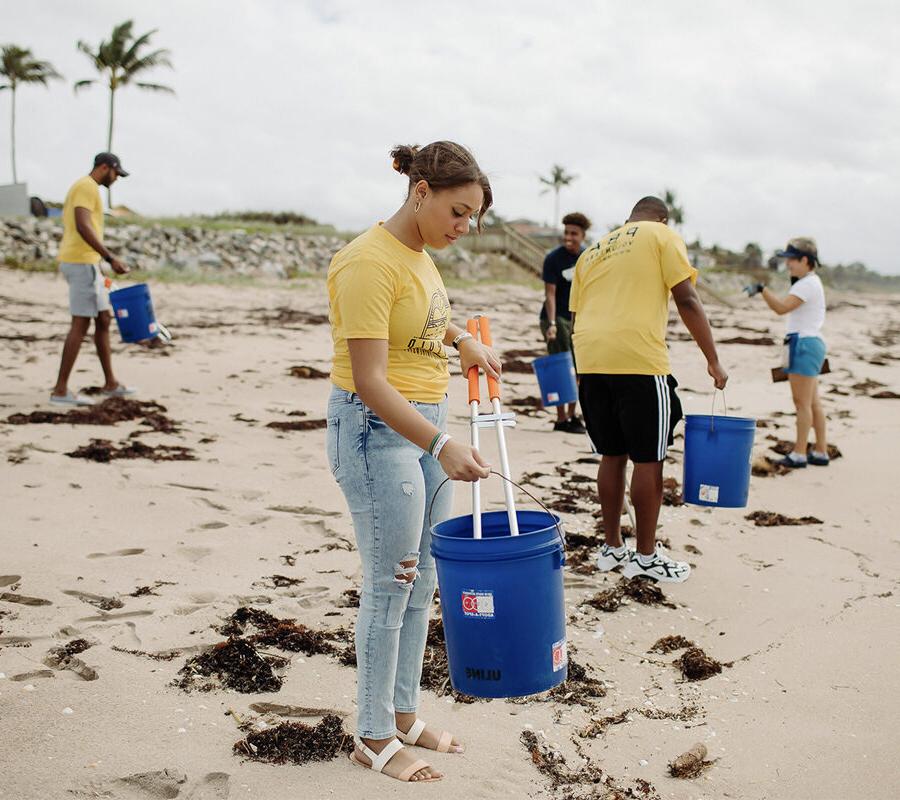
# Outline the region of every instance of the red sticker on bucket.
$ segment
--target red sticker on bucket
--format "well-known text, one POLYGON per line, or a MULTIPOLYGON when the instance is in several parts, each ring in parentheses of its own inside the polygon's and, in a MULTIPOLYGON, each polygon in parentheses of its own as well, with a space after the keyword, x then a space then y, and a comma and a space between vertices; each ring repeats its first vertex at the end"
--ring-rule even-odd
POLYGON ((468 591, 463 591, 461 597, 462 611, 465 616, 485 618, 494 618, 494 598, 492 592, 470 590, 468 591))
POLYGON ((567 665, 567 655, 566 640, 564 639, 557 642, 552 645, 552 668, 554 672, 561 670, 567 665))

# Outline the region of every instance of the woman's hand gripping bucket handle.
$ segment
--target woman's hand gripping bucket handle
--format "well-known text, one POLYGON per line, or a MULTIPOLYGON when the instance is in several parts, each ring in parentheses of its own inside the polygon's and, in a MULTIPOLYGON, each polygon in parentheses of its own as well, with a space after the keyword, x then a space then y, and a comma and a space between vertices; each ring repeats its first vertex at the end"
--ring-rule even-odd
MULTIPOLYGON (((495 470, 491 470, 491 474, 499 477, 521 491, 537 504, 547 513, 556 529, 559 536, 562 549, 561 565, 565 565, 566 561, 566 549, 565 536, 561 522, 544 503, 532 494, 526 489, 495 470)), ((451 478, 445 478, 435 491, 428 508, 427 518, 429 531, 433 528, 432 517, 433 508, 438 494, 445 484, 450 482, 451 478)))

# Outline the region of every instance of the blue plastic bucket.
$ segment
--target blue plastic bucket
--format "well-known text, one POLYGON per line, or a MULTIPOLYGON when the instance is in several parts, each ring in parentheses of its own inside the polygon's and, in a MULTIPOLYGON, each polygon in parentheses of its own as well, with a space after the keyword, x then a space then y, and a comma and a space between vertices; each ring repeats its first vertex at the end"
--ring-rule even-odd
POLYGON ((436 566, 452 688, 467 695, 488 698, 515 697, 539 693, 557 686, 567 678, 567 664, 563 576, 564 554, 558 518, 544 511, 517 511, 520 536, 510 536, 506 510, 481 514, 483 539, 473 539, 472 515, 453 518, 433 526, 431 550, 436 566))
POLYGON ((159 327, 155 318, 149 287, 143 283, 110 292, 109 296, 122 340, 127 343, 131 343, 154 338, 159 334, 159 327))
POLYGON ((695 505, 740 508, 747 506, 751 471, 751 455, 756 426, 756 419, 730 416, 686 415, 683 484, 684 501, 695 505))
POLYGON ((542 403, 544 407, 557 406, 576 402, 578 398, 578 390, 576 380, 576 372, 571 352, 567 351, 534 359, 532 365, 540 387, 542 403))

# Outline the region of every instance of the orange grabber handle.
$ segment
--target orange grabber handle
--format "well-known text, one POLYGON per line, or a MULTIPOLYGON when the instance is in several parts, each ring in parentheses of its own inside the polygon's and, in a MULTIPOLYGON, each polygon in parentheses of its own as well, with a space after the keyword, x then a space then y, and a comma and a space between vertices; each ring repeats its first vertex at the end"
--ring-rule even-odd
MULTIPOLYGON (((481 336, 481 342, 487 347, 492 347, 492 342, 489 319, 487 316, 482 316, 478 318, 481 336)), ((488 375, 487 377, 489 396, 491 400, 499 399, 501 395, 499 382, 495 379, 488 375)))
MULTIPOLYGON (((468 371, 467 375, 468 383, 468 397, 470 405, 473 401, 480 404, 479 369, 477 365, 473 365, 468 371)), ((478 340, 478 325, 475 319, 468 319, 466 325, 467 332, 472 335, 474 339, 478 340)))

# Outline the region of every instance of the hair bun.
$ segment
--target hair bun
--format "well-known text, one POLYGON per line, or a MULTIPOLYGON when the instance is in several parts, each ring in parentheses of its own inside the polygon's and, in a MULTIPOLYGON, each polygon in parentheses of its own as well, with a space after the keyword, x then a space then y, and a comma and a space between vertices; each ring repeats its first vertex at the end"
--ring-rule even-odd
POLYGON ((393 169, 402 174, 409 175, 413 161, 419 149, 418 146, 411 146, 399 145, 391 150, 390 154, 393 159, 393 169))

